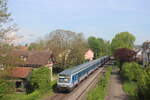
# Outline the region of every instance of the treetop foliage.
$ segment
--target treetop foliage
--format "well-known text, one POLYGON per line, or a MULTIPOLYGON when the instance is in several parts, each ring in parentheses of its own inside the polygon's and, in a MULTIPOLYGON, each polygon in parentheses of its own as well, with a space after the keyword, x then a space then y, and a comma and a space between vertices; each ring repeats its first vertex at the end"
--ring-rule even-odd
POLYGON ((109 41, 106 41, 101 38, 97 38, 92 36, 88 38, 88 40, 89 48, 90 48, 94 51, 95 57, 95 58, 108 54, 110 54, 110 46, 109 41))
POLYGON ((135 40, 135 36, 128 32, 122 32, 117 34, 116 34, 114 38, 113 38, 111 43, 112 51, 114 52, 116 49, 121 48, 128 48, 132 49, 134 45, 135 40))
POLYGON ((130 62, 135 60, 136 52, 130 49, 126 48, 118 48, 120 49, 116 49, 114 53, 114 57, 122 63, 126 62, 130 62))

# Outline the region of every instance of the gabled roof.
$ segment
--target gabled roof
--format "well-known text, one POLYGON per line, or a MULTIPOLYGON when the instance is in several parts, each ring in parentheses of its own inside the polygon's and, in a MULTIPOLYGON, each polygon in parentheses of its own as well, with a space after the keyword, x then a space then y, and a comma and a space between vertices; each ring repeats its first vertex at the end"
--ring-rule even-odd
POLYGON ((32 68, 28 67, 17 67, 13 68, 10 74, 10 77, 15 78, 27 78, 30 73, 32 70, 32 68))
POLYGON ((26 62, 25 60, 25 64, 32 64, 41 65, 45 65, 49 63, 48 60, 49 62, 49 60, 52 56, 52 52, 48 51, 27 51, 17 50, 13 50, 11 54, 13 55, 11 56, 19 56, 17 57, 23 56, 27 57, 26 62))

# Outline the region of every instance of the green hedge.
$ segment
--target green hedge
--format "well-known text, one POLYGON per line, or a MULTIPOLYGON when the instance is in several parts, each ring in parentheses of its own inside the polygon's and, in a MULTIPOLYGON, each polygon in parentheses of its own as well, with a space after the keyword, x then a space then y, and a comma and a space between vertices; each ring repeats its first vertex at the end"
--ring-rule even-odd
POLYGON ((123 87, 125 92, 131 97, 131 100, 134 98, 134 100, 138 100, 136 99, 143 100, 150 100, 150 66, 146 67, 148 68, 143 68, 138 64, 134 62, 130 63, 125 63, 123 66, 123 71, 122 76, 123 76, 125 80, 124 81, 123 87), (132 91, 134 92, 131 92, 132 91))

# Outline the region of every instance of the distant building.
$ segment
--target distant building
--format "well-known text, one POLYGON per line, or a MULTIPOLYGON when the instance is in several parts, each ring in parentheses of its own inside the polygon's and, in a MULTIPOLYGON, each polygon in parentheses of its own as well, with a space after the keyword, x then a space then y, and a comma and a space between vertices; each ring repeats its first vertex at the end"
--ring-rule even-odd
POLYGON ((88 60, 93 60, 94 54, 94 53, 90 48, 85 54, 85 59, 88 60))
POLYGON ((144 42, 143 45, 143 66, 147 66, 150 62, 150 42, 146 41, 148 42, 144 42))

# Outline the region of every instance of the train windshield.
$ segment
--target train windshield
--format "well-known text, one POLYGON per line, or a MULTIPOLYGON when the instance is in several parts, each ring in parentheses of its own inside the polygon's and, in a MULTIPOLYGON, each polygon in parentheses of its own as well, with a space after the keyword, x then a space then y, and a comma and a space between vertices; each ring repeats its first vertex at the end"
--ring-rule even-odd
POLYGON ((70 81, 70 76, 63 75, 59 75, 59 82, 62 83, 69 83, 70 81))

